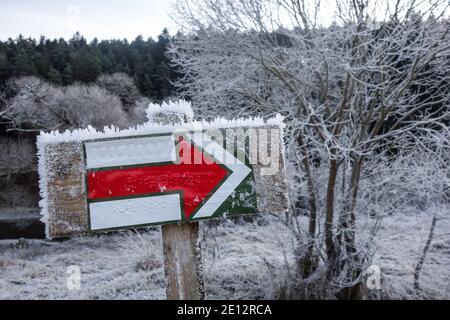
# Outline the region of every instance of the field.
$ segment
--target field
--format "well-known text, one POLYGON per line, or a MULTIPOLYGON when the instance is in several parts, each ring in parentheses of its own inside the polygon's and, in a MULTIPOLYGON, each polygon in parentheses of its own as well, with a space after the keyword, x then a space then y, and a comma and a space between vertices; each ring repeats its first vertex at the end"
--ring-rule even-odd
MULTIPOLYGON (((95 237, 77 238, 59 242, 39 240, 17 241, 0 241, 0 299, 165 299, 165 287, 160 230, 156 228, 140 233, 119 233, 95 237), (81 268, 81 290, 69 290, 66 284, 71 275, 66 270, 72 264, 81 268)), ((241 222, 223 221, 215 225, 202 224, 202 242, 206 295, 207 299, 261 299, 280 298, 283 289, 292 284, 292 276, 295 270, 293 251, 295 242, 289 230, 278 218, 268 215, 259 217, 253 222, 241 222)), ((421 276, 421 290, 413 291, 413 274, 415 265, 425 243, 431 221, 429 214, 410 213, 401 217, 387 217, 383 221, 376 239, 377 253, 373 260, 381 269, 381 289, 369 291, 369 297, 402 299, 421 298, 450 299, 450 241, 448 237, 436 237, 428 254, 421 276)), ((437 226, 435 235, 443 235, 450 226, 449 219, 443 220, 437 226)))

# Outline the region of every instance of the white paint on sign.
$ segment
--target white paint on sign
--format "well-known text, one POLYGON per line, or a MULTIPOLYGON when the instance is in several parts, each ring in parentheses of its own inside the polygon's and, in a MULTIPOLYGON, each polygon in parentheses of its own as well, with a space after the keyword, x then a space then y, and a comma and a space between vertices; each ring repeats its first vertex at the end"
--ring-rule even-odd
POLYGON ((90 203, 89 203, 91 231, 99 230, 119 228, 125 227, 151 224, 172 221, 177 221, 181 220, 180 196, 176 194, 149 197, 90 203))
POLYGON ((90 142, 85 142, 86 150, 86 161, 87 169, 101 168, 106 167, 115 167, 133 165, 146 164, 162 162, 172 162, 176 161, 176 155, 174 135, 165 135, 159 136, 114 140, 90 142))

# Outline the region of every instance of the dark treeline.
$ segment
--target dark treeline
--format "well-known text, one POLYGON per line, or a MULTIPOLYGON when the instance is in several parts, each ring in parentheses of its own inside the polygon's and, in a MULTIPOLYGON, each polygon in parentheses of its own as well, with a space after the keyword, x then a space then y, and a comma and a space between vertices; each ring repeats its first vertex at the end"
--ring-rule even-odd
POLYGON ((165 55, 166 49, 171 37, 165 29, 156 41, 151 38, 144 40, 142 36, 138 36, 134 41, 130 42, 126 40, 100 40, 95 39, 89 42, 77 32, 69 41, 63 39, 53 40, 41 37, 39 41, 21 36, 13 40, 0 41, 0 86, 4 86, 9 78, 32 75, 37 76, 57 85, 69 85, 75 82, 89 83, 95 81, 100 74, 122 72, 132 77, 142 94, 155 100, 160 100, 171 95, 173 89, 171 83, 177 76, 175 71, 170 68, 168 59, 165 55))

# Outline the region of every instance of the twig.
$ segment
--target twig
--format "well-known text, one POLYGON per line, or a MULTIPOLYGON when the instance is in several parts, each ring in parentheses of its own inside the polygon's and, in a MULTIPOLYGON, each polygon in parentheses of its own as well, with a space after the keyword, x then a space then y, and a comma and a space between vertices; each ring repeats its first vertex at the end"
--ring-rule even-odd
POLYGON ((436 213, 433 217, 432 223, 430 229, 429 235, 421 256, 416 266, 414 276, 414 289, 418 290, 419 288, 420 290, 419 281, 420 273, 422 268, 433 237, 436 224, 437 220, 437 216, 436 213))

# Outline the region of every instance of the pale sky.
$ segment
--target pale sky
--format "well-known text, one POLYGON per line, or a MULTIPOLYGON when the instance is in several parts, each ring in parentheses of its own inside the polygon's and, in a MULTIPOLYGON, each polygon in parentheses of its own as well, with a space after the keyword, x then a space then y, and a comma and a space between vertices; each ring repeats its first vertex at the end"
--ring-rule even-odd
POLYGON ((168 28, 171 34, 176 33, 177 28, 169 16, 171 0, 163 0, 90 0, 0 0, 0 39, 5 40, 10 37, 15 38, 20 34, 38 39, 42 34, 48 38, 71 38, 77 30, 90 41, 95 37, 99 39, 126 39, 133 40, 139 35, 156 38, 164 28, 168 28))

